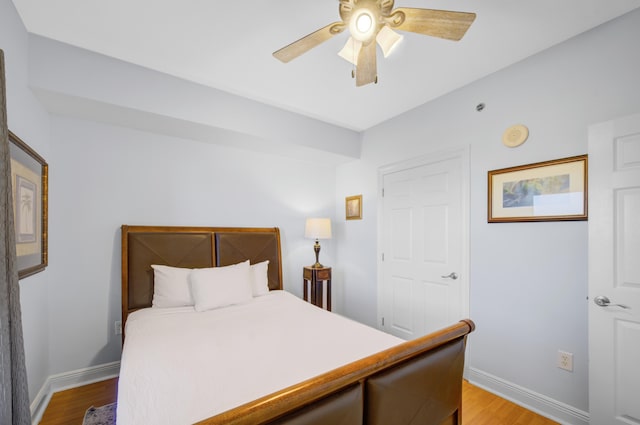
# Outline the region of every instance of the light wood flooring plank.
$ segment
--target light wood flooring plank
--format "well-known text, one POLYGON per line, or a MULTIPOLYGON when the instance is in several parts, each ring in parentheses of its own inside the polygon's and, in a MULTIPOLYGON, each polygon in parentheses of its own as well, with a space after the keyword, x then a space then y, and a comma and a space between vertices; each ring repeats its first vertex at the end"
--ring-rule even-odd
POLYGON ((471 384, 463 380, 462 409, 462 419, 463 425, 550 425, 558 423, 528 410, 516 404, 495 395, 471 384))
POLYGON ((54 393, 43 415, 40 425, 82 425, 82 423, 86 410, 92 406, 97 407, 115 402, 117 397, 117 378, 111 379, 75 388, 54 393))

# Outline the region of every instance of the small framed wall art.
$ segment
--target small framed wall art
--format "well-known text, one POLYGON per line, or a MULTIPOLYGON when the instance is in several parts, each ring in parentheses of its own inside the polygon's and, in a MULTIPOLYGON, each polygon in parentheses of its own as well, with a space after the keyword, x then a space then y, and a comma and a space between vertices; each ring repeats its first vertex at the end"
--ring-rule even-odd
POLYGON ((587 180, 588 162, 587 155, 571 157, 490 171, 488 173, 488 223, 501 222, 560 221, 565 220, 587 220, 588 216, 588 184, 587 180))
POLYGON ((362 195, 356 195, 352 196, 346 197, 345 204, 346 220, 357 220, 362 219, 362 195))
POLYGON ((19 278, 23 278, 44 270, 48 262, 48 244, 47 239, 48 227, 48 165, 45 160, 17 136, 13 133, 9 132, 11 171, 17 262, 19 278))

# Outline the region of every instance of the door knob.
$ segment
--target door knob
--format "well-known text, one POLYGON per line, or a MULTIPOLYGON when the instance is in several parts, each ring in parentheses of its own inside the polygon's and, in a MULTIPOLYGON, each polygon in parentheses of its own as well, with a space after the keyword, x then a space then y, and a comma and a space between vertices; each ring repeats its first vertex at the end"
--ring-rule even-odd
POLYGON ((452 272, 448 275, 444 275, 440 277, 445 278, 449 278, 455 280, 459 277, 458 276, 455 272, 452 272))
POLYGON ((594 298, 594 303, 599 306, 602 307, 607 307, 607 306, 611 307, 616 306, 620 307, 624 309, 628 309, 629 307, 625 305, 619 304, 611 304, 611 302, 608 297, 604 296, 598 296, 594 298))

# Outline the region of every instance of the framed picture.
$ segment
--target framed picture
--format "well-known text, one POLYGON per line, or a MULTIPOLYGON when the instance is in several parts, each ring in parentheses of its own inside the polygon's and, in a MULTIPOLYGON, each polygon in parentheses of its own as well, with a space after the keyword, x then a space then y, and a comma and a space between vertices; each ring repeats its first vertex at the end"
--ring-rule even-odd
POLYGON ((48 261, 47 245, 48 201, 48 165, 44 159, 13 133, 9 132, 9 143, 11 162, 11 177, 13 192, 13 200, 17 261, 19 278, 23 278, 44 270, 48 261))
POLYGON ((353 220, 362 219, 362 195, 356 195, 352 196, 346 197, 345 207, 346 211, 346 220, 353 220))
POLYGON ((542 221, 580 220, 588 220, 587 200, 588 185, 587 180, 588 161, 587 155, 566 158, 496 170, 488 171, 488 222, 519 222, 542 221))

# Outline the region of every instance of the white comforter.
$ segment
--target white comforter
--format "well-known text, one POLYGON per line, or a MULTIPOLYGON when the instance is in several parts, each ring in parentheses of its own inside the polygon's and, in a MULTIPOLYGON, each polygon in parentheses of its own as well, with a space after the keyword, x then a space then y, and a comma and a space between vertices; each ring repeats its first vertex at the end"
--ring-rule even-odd
POLYGON ((128 316, 118 389, 117 425, 148 424, 190 424, 400 343, 400 339, 313 306, 284 291, 273 291, 268 295, 255 298, 249 303, 198 313, 191 307, 169 308, 149 308, 134 313, 128 316))

